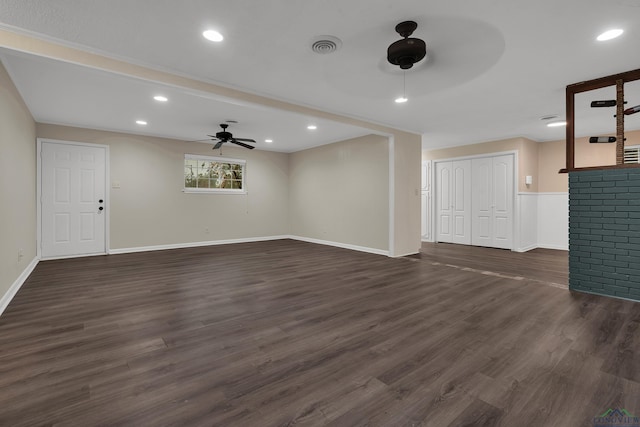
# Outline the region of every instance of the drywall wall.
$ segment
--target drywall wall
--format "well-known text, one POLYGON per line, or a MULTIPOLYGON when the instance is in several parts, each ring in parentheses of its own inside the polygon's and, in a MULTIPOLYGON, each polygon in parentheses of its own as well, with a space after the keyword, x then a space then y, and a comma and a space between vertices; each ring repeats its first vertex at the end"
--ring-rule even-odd
POLYGON ((396 133, 392 143, 393 169, 393 184, 394 190, 392 207, 393 211, 393 240, 389 255, 397 257, 418 253, 421 248, 421 223, 420 219, 421 205, 421 136, 405 133, 396 133))
MULTIPOLYGON (((568 174, 559 174, 558 171, 566 167, 566 146, 564 138, 563 140, 551 141, 538 143, 539 149, 539 174, 540 184, 538 188, 539 192, 568 192, 568 174)), ((576 167, 581 167, 611 165, 615 165, 616 162, 615 153, 616 144, 590 144, 587 137, 575 139, 575 163, 576 167)), ((625 132, 626 139, 625 144, 627 146, 640 145, 640 130, 625 132)))
POLYGON ((223 157, 246 159, 246 180, 247 194, 196 194, 183 192, 184 154, 218 155, 218 151, 213 151, 211 145, 200 143, 189 143, 167 139, 52 125, 37 124, 37 134, 39 138, 73 141, 108 145, 110 149, 110 161, 111 183, 119 183, 120 188, 110 188, 110 249, 120 249, 224 240, 288 235, 288 154, 223 146, 223 157))
POLYGON ((384 251, 388 251, 389 217, 389 157, 388 138, 374 135, 370 135, 289 154, 289 199, 291 227, 291 234, 299 237, 352 245, 384 251))
POLYGON ((422 160, 436 160, 479 155, 510 151, 518 151, 518 192, 538 192, 538 147, 536 142, 523 138, 513 138, 511 139, 503 140, 442 149, 432 150, 423 150, 422 155, 422 160), (525 183, 525 176, 529 175, 533 177, 533 184, 528 186, 525 183))
POLYGON ((539 167, 539 182, 538 191, 546 193, 554 193, 558 192, 567 193, 568 189, 568 175, 559 173, 560 169, 566 168, 566 149, 565 140, 560 141, 539 142, 539 159, 538 163, 539 167))
POLYGON ((36 257, 36 139, 35 122, 2 64, 0 62, 0 298, 8 293, 11 287, 36 257), (22 250, 22 257, 18 256, 18 250, 22 250))

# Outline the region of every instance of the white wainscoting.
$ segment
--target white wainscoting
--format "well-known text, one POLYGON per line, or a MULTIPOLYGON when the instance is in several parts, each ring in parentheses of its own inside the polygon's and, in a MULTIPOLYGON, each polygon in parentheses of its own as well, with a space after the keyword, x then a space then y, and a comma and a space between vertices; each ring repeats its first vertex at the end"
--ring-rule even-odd
POLYGON ((541 248, 568 250, 568 228, 569 206, 568 193, 564 192, 552 193, 538 193, 538 239, 537 246, 541 248))
POLYGON ((517 232, 518 239, 515 246, 515 251, 520 252, 525 252, 534 249, 538 247, 538 231, 541 226, 538 219, 538 205, 539 207, 538 193, 518 193, 517 199, 518 233, 517 232))

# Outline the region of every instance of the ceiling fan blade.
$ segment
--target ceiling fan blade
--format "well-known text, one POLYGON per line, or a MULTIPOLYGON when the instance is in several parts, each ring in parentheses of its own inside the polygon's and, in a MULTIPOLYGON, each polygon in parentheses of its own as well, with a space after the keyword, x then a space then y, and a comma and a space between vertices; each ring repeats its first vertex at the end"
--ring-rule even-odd
POLYGON ((221 141, 217 143, 216 143, 214 147, 213 146, 214 151, 215 149, 219 149, 222 146, 223 142, 221 141))
POLYGON ((228 142, 232 142, 233 143, 249 149, 253 149, 256 147, 247 144, 241 143, 243 142, 238 142, 237 139, 232 139, 228 142))
POLYGON ((212 139, 210 138, 205 138, 207 139, 192 140, 184 141, 187 142, 199 142, 212 141, 212 139))
POLYGON ((233 138, 237 141, 247 142, 251 142, 255 143, 256 141, 252 139, 240 138, 233 138))

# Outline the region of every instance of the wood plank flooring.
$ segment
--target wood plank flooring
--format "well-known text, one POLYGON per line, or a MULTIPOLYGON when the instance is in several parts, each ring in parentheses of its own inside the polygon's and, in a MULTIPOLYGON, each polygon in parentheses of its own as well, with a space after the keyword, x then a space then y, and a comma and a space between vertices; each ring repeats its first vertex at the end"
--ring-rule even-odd
POLYGON ((555 251, 524 254, 448 245, 426 245, 421 256, 396 259, 289 240, 41 262, 0 319, 0 426, 9 426, 413 426, 590 426, 594 417, 611 408, 623 408, 635 415, 640 414, 640 303, 570 292, 544 283, 562 283, 566 254, 555 251))

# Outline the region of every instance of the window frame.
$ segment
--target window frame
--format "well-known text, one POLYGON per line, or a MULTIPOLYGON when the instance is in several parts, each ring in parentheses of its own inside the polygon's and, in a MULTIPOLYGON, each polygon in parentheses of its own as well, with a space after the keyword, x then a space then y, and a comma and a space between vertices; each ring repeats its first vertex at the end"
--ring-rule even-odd
POLYGON ((202 155, 190 154, 185 153, 182 168, 183 193, 210 194, 247 194, 246 185, 246 160, 202 155), (210 162, 225 163, 235 165, 240 165, 242 168, 242 172, 241 189, 227 188, 210 188, 186 187, 185 182, 186 175, 185 170, 187 166, 187 160, 194 160, 210 162))

